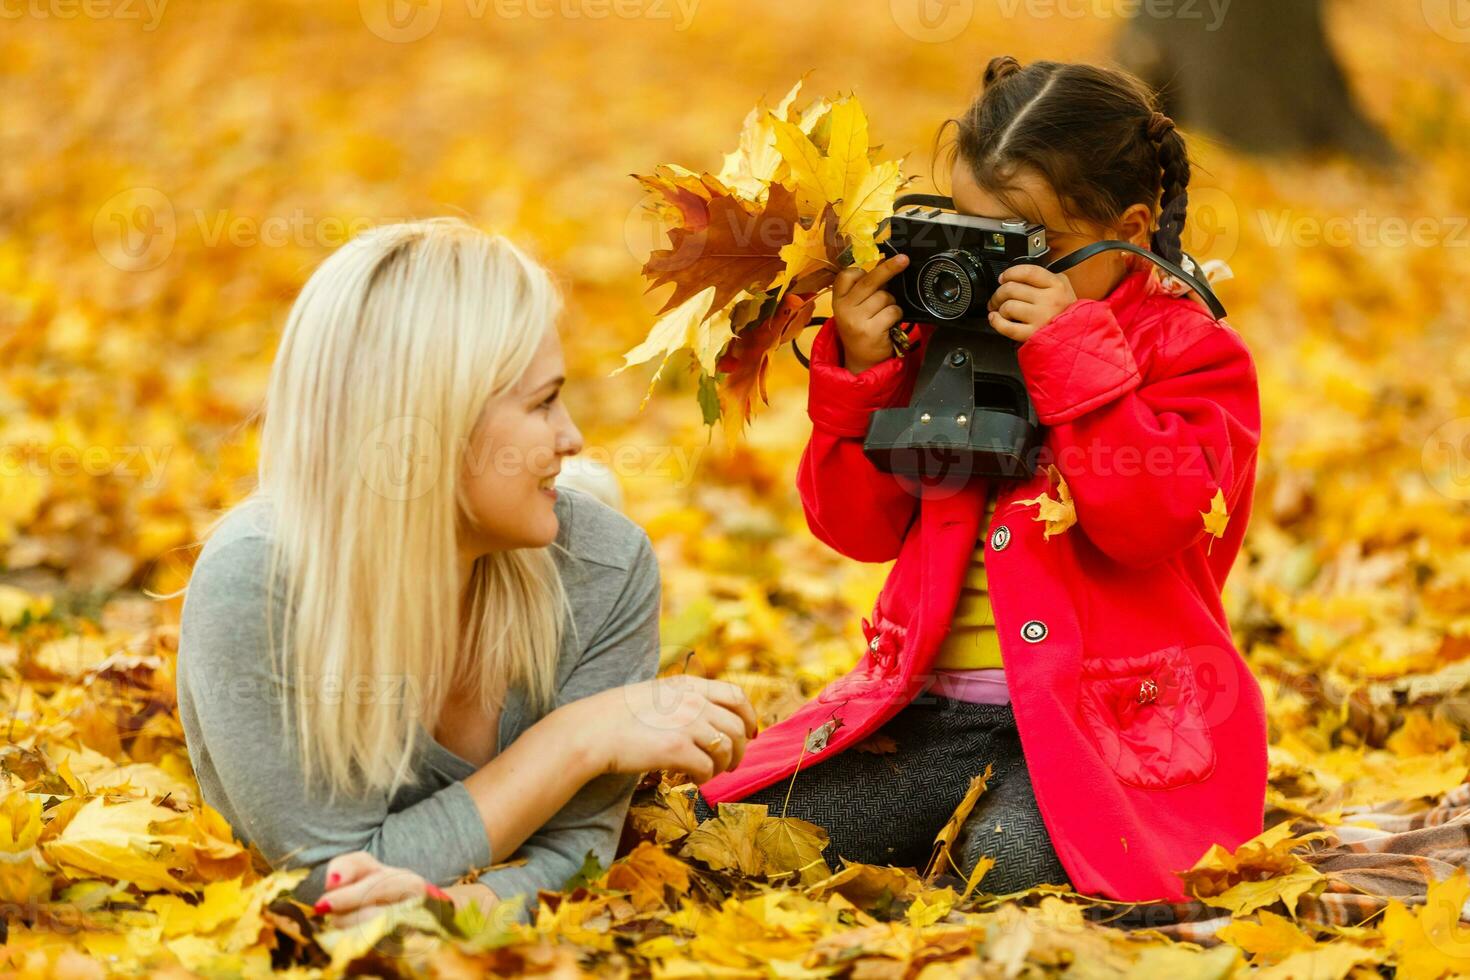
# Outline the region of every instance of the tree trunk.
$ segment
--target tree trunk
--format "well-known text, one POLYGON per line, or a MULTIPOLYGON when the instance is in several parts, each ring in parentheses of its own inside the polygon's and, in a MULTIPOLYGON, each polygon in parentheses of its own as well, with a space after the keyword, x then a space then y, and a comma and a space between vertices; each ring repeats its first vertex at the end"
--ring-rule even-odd
POLYGON ((1320 0, 1177 0, 1150 13, 1152 4, 1145 2, 1123 33, 1116 53, 1121 63, 1160 91, 1166 112, 1182 124, 1211 132, 1244 151, 1263 154, 1309 153, 1315 151, 1344 152, 1375 164, 1389 164, 1397 158, 1392 145, 1358 108, 1341 69, 1327 43, 1320 0))

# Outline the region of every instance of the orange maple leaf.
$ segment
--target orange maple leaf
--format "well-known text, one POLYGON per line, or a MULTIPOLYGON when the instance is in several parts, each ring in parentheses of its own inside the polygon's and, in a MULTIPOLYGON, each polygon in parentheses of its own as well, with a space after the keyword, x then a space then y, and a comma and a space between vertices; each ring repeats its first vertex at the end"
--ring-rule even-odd
MULTIPOLYGON (((780 250, 793 241, 797 219, 797 208, 795 195, 779 183, 771 185, 765 206, 757 212, 739 199, 728 195, 712 197, 707 206, 707 224, 702 227, 675 227, 668 232, 672 248, 653 251, 642 272, 651 283, 649 290, 674 282, 676 288, 659 313, 667 312, 710 286, 716 290, 710 309, 720 310, 743 289, 759 290, 769 284, 785 267, 780 250)), ((686 197, 683 202, 695 206, 686 197)))
POLYGON ((797 335, 808 325, 815 306, 815 298, 795 293, 787 293, 773 314, 761 322, 737 334, 717 363, 718 370, 727 374, 720 386, 722 413, 727 419, 738 419, 741 424, 748 422, 754 411, 753 403, 758 390, 762 404, 770 404, 764 382, 771 354, 797 335), (729 409, 732 405, 739 410, 733 414, 729 409))
POLYGON ((651 175, 632 175, 648 190, 657 194, 677 211, 683 228, 691 232, 698 232, 707 227, 709 216, 709 203, 715 196, 729 196, 730 192, 717 178, 709 174, 697 175, 677 172, 667 166, 659 165, 651 175))

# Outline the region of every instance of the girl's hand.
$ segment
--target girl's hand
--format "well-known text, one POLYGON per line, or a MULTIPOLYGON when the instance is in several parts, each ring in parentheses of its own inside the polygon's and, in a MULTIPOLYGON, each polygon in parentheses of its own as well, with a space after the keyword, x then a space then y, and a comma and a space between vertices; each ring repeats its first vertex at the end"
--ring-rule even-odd
POLYGON ((890 329, 901 321, 902 313, 893 296, 882 288, 891 278, 907 267, 908 256, 901 253, 885 260, 866 273, 858 266, 849 266, 838 273, 833 286, 833 314, 844 353, 844 365, 852 374, 858 374, 893 355, 893 345, 889 335, 890 329))
POLYGON ((687 774, 700 784, 739 764, 748 738, 757 733, 756 713, 742 690, 735 684, 687 675, 674 675, 615 688, 572 702, 559 710, 571 713, 575 732, 601 772, 638 773, 666 768, 687 774))
POLYGON ((328 927, 335 929, 353 926, 372 918, 384 907, 412 897, 427 895, 445 900, 454 901, 449 894, 409 869, 384 865, 366 851, 355 851, 337 855, 327 863, 327 888, 315 906, 316 913, 329 915, 328 927))
POLYGON ((1032 264, 1008 266, 999 277, 999 286, 990 299, 988 319, 990 325, 1000 333, 1019 342, 1023 342, 1077 300, 1072 284, 1066 276, 1032 264))

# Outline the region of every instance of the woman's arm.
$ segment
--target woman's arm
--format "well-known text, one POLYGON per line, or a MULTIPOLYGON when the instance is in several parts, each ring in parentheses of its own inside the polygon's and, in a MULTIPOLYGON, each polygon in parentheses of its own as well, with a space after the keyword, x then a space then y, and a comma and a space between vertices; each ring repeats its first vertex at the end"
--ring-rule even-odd
POLYGON ((639 532, 639 547, 627 576, 608 578, 619 591, 607 619, 593 635, 581 659, 558 693, 559 706, 466 782, 494 839, 498 836, 497 862, 525 857, 525 863, 481 873, 478 881, 502 897, 517 893, 529 893, 528 913, 538 889, 557 889, 580 869, 590 849, 605 868, 613 860, 638 773, 607 771, 614 749, 585 713, 594 704, 585 699, 609 689, 651 680, 659 670, 659 620, 661 585, 658 563, 645 533, 639 532), (537 786, 538 777, 544 780, 548 758, 558 759, 567 752, 576 757, 573 793, 537 786), (523 750, 514 760, 506 758, 519 747, 523 750), (529 807, 522 797, 537 801, 529 807))
POLYGON ((1223 492, 1228 512, 1234 512, 1252 469, 1260 436, 1260 409, 1255 369, 1245 344, 1231 328, 1213 321, 1195 306, 1180 304, 1167 315, 1188 318, 1158 351, 1146 382, 1107 303, 1082 299, 1036 331, 1018 350, 1020 366, 1040 421, 1050 427, 1056 465, 1070 487, 1080 528, 1098 548, 1120 563, 1140 567, 1159 562, 1201 542, 1207 532, 1202 519, 1217 489, 1223 492))
MULTIPOLYGON (((216 807, 275 866, 312 867, 311 875, 298 886, 297 896, 311 904, 323 892, 326 864, 335 855, 362 849, 384 864, 412 869, 430 882, 447 886, 470 868, 489 865, 492 851, 480 813, 464 782, 455 782, 406 807, 390 812, 388 794, 379 792, 327 796, 320 786, 308 787, 299 764, 294 720, 283 736, 282 722, 295 695, 295 679, 276 680, 268 646, 266 588, 269 541, 262 536, 246 536, 205 552, 191 577, 182 615, 178 675, 180 709, 186 730, 186 743, 208 803, 216 807)), ((277 588, 275 636, 281 636, 285 602, 277 588)), ((371 683, 368 690, 393 691, 390 683, 371 683)), ((570 750, 564 747, 553 758, 569 758, 570 750)))
POLYGON ((861 561, 882 562, 895 559, 918 504, 917 485, 878 469, 863 452, 862 444, 873 410, 905 404, 910 396, 932 327, 920 324, 918 341, 904 358, 891 357, 854 376, 843 364, 841 342, 831 318, 819 330, 811 351, 808 412, 814 428, 798 464, 798 486, 808 525, 816 537, 844 555, 861 561))

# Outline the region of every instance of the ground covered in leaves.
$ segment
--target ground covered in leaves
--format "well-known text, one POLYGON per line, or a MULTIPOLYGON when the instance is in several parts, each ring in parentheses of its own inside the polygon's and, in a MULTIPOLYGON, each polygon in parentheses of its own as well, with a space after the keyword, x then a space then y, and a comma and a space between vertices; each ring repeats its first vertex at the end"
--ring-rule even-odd
POLYGON ((893 4, 700 3, 686 22, 674 4, 634 4, 641 16, 588 16, 594 4, 528 9, 445 3, 423 36, 364 14, 373 4, 239 3, 98 6, 71 18, 32 4, 0 36, 0 693, 9 707, 0 753, 1 969, 34 977, 128 971, 226 976, 267 970, 472 975, 482 972, 754 976, 1225 975, 1255 966, 1286 976, 1470 971, 1470 946, 1459 931, 1463 876, 1348 927, 1292 916, 1329 883, 1300 859, 1315 842, 1281 820, 1331 827, 1368 808, 1411 814, 1456 791, 1470 764, 1470 344, 1466 344, 1470 193, 1470 61, 1417 4, 1331 3, 1331 35, 1368 110, 1405 152, 1408 170, 1396 177, 1366 175, 1348 163, 1244 160, 1200 138, 1187 250, 1235 267, 1221 295, 1257 356, 1266 421, 1255 515, 1226 603, 1271 709, 1271 835, 1236 854, 1212 853, 1188 876, 1191 892, 1235 924, 1198 944, 1106 924, 1097 904, 1062 892, 1002 900, 948 872, 829 866, 799 828, 746 808, 696 828, 676 776, 650 776, 636 801, 623 859, 543 896, 535 925, 516 928, 426 903, 350 933, 326 934, 310 911, 283 898, 297 874, 270 874, 197 797, 172 699, 178 605, 138 597, 179 587, 206 524, 253 480, 255 412, 284 312, 313 265, 356 230, 386 220, 456 212, 529 243, 567 285, 568 398, 593 456, 614 469, 665 570, 665 666, 740 680, 769 724, 851 665, 884 570, 833 556, 806 531, 792 483, 806 428, 801 368, 778 356, 766 381, 771 397, 741 441, 703 425, 686 365, 671 360, 641 414, 649 371, 607 375, 646 333, 666 295, 643 295, 639 269, 664 232, 635 174, 668 160, 716 171, 758 98, 778 99, 807 68, 812 92, 860 94, 883 154, 923 177, 938 121, 960 111, 989 56, 1102 58, 1120 22, 1117 16, 1023 18, 981 2, 953 40, 922 31, 893 4))

